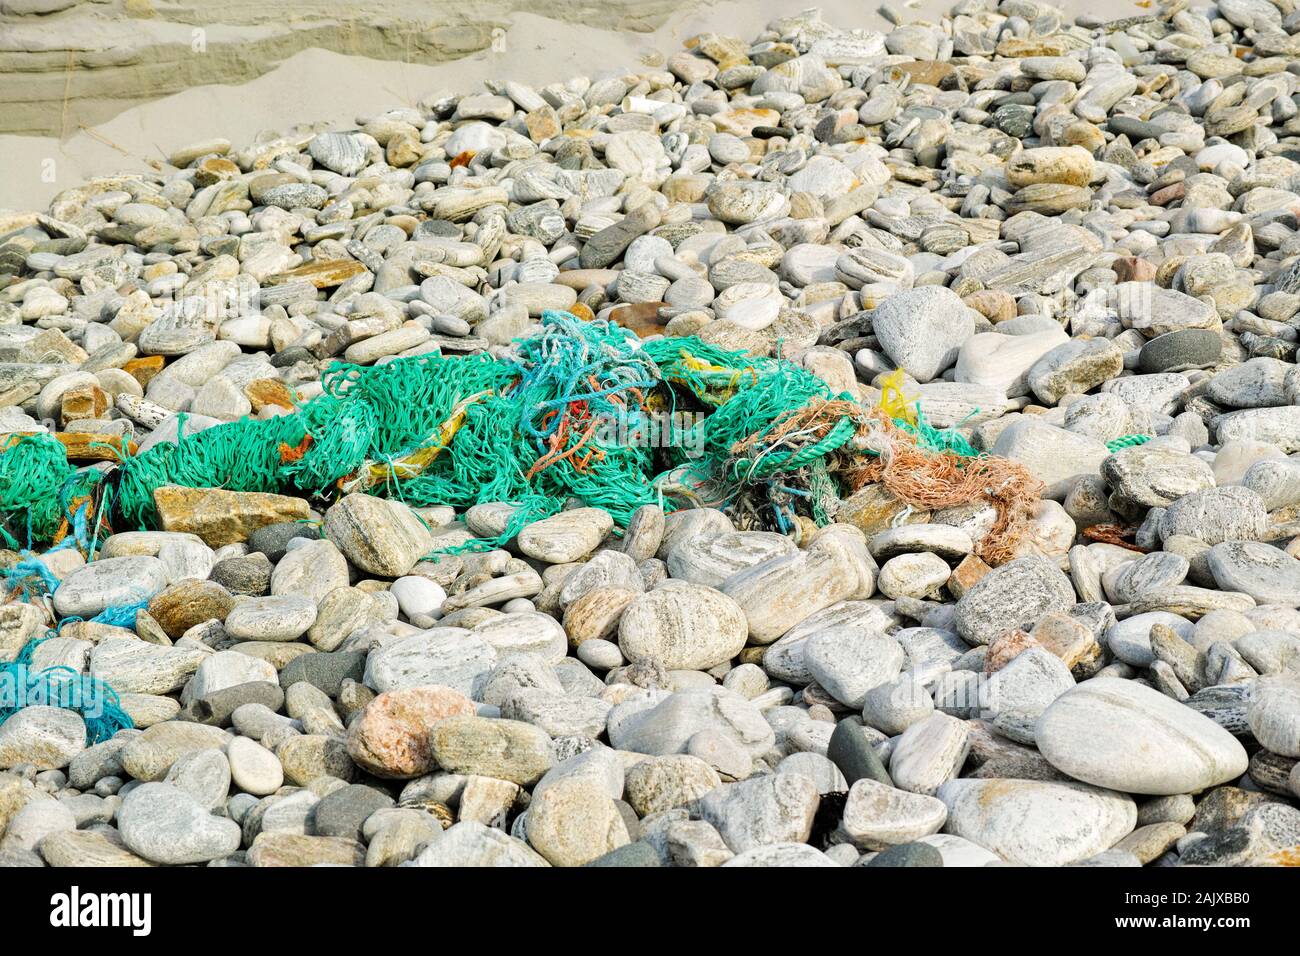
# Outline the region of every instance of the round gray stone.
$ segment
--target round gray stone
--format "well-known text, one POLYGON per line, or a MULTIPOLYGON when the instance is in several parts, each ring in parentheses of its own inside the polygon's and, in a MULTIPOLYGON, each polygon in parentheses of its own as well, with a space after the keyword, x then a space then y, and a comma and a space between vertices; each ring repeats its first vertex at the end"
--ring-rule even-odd
POLYGON ((229 855, 238 849, 241 841, 241 828, 235 822, 212 815, 187 793, 178 787, 168 783, 145 783, 133 789, 125 798, 118 812, 118 824, 123 840, 132 851, 155 863, 175 865, 209 862, 229 855))
POLYGON ((1235 779, 1247 770, 1248 756, 1239 741, 1212 720, 1145 685, 1123 679, 1099 678, 1083 683, 1056 700, 1037 721, 1034 732, 1038 748, 1053 766, 1078 780, 1121 792, 1158 795, 1194 792, 1235 779))
POLYGON ((1275 604, 1293 607, 1300 606, 1300 561, 1280 549, 1264 543, 1252 541, 1229 541, 1212 546, 1208 554, 1208 565, 1218 587, 1225 591, 1235 591, 1248 594, 1261 604, 1275 604))
POLYGON ((1138 358, 1140 371, 1150 373, 1181 371, 1211 366, 1219 360, 1223 343, 1215 330, 1190 328, 1169 332, 1151 339, 1141 348, 1138 358))

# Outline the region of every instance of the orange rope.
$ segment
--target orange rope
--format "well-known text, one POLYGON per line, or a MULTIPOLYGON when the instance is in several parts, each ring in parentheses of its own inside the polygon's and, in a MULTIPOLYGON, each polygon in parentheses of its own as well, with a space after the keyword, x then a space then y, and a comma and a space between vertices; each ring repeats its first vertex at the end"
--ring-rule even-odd
POLYGON ((919 449, 914 438, 896 426, 884 412, 876 411, 879 422, 891 444, 890 452, 880 457, 855 459, 841 472, 846 491, 855 492, 867 484, 877 482, 911 507, 935 510, 981 500, 994 506, 997 516, 993 526, 977 547, 978 555, 993 566, 1011 559, 1042 495, 1044 484, 1018 462, 988 455, 965 459, 952 453, 936 453, 919 449))
POLYGON ((279 451, 281 462, 286 463, 299 460, 304 456, 311 445, 313 440, 311 435, 305 435, 297 446, 290 446, 283 442, 279 444, 279 451))
POLYGON ((572 402, 565 412, 559 426, 549 441, 550 451, 536 460, 525 476, 530 479, 536 474, 567 460, 571 460, 575 470, 581 473, 594 461, 603 460, 604 452, 599 449, 592 449, 580 460, 573 457, 593 439, 599 426, 599 421, 589 417, 588 407, 585 401, 572 402), (561 452, 565 442, 569 436, 571 423, 575 418, 586 423, 586 429, 572 446, 561 452))

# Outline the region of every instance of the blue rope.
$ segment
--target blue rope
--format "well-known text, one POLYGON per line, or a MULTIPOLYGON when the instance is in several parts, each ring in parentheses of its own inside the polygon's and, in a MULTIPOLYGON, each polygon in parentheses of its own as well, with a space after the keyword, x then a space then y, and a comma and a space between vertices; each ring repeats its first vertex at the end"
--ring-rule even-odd
POLYGON ((147 607, 148 601, 144 600, 122 605, 109 607, 91 619, 91 623, 98 623, 121 627, 134 627, 137 613, 147 607))
POLYGON ((27 706, 42 705, 76 711, 85 721, 87 746, 108 740, 120 730, 133 728, 133 721, 121 706, 120 697, 110 685, 91 675, 82 674, 71 668, 60 665, 33 672, 31 666, 34 649, 48 637, 27 641, 14 661, 0 664, 0 725, 27 706))
POLYGON ((62 619, 58 626, 60 631, 67 624, 78 622, 95 623, 127 628, 134 627, 137 613, 146 608, 148 601, 144 600, 108 607, 88 621, 78 616, 70 616, 62 619))
POLYGON ((22 593, 23 598, 29 602, 31 597, 52 594, 60 584, 59 578, 30 552, 24 552, 24 557, 9 568, 0 569, 0 575, 4 580, 4 588, 5 592, 18 591, 22 593))
MULTIPOLYGON (((41 562, 32 550, 23 550, 19 561, 9 568, 0 569, 0 578, 4 582, 3 587, 6 592, 17 591, 29 602, 32 597, 54 593, 61 581, 48 566, 41 562)), ((78 509, 72 521, 72 532, 57 544, 47 549, 46 554, 68 549, 76 548, 88 551, 91 542, 88 521, 90 501, 85 501, 78 509)))
POLYGON ((564 313, 547 311, 541 320, 545 330, 539 338, 521 342, 522 358, 515 361, 520 375, 516 394, 554 394, 559 397, 522 402, 520 429, 541 451, 560 425, 562 415, 545 422, 546 413, 578 401, 591 402, 593 416, 618 414, 623 408, 607 400, 609 396, 635 389, 651 389, 659 382, 654 364, 629 332, 607 322, 582 322, 564 313), (598 381, 615 381, 614 385, 592 390, 590 379, 598 381))

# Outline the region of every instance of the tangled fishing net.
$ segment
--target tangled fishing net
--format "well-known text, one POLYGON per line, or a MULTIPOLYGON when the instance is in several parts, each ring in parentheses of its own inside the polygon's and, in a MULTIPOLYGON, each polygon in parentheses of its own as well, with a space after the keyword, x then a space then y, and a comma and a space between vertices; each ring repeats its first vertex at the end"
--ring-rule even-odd
POLYGON ((510 502, 515 508, 502 534, 472 540, 461 549, 497 548, 530 522, 557 512, 573 499, 607 510, 622 528, 639 506, 657 502, 669 510, 705 505, 729 510, 738 526, 790 531, 805 520, 821 526, 832 520, 840 499, 875 481, 915 508, 938 508, 980 499, 992 504, 999 516, 980 553, 991 560, 1006 559, 1042 488, 1018 463, 979 454, 958 431, 935 429, 903 394, 901 374, 886 380, 880 405, 870 410, 795 363, 720 349, 693 337, 640 341, 633 333, 609 322, 581 320, 566 312, 546 312, 539 335, 516 341, 509 356, 418 356, 369 367, 334 363, 323 376, 323 393, 281 417, 227 423, 186 436, 182 418, 176 442, 161 442, 134 456, 121 449, 116 463, 74 470, 57 438, 44 434, 16 437, 0 457, 0 530, 9 546, 69 539, 91 552, 111 527, 149 528, 158 522, 152 491, 163 485, 296 494, 326 506, 343 494, 360 491, 423 506, 510 502))
MULTIPOLYGON (((977 549, 994 564, 1011 558, 1042 492, 1042 484, 1016 462, 981 454, 956 429, 936 429, 904 391, 901 371, 885 379, 879 404, 870 409, 793 362, 726 351, 693 337, 647 340, 613 324, 547 311, 539 335, 516 341, 509 356, 418 356, 371 367, 334 363, 323 376, 321 394, 279 417, 222 424, 188 435, 180 415, 176 439, 134 454, 126 442, 98 448, 95 466, 75 468, 58 434, 10 435, 0 453, 0 538, 14 552, 0 571, 4 597, 50 608, 58 578, 30 549, 37 543, 76 549, 90 562, 102 540, 115 530, 157 526, 154 489, 167 485, 300 495, 323 508, 347 493, 361 492, 400 500, 414 506, 511 503, 513 511, 503 531, 446 550, 498 548, 528 524, 559 511, 573 500, 604 509, 624 528, 638 507, 656 502, 669 510, 705 506, 726 509, 739 529, 760 528, 795 534, 832 521, 843 499, 876 482, 913 509, 935 509, 982 500, 996 509, 996 521, 977 549)), ((0 682, 21 692, 18 700, 0 699, 0 723, 30 703, 49 703, 82 713, 90 744, 132 725, 111 686, 66 667, 31 669, 34 648, 76 618, 66 618, 0 668, 0 682)), ((92 623, 130 627, 143 601, 105 609, 92 623)), ((1116 447, 1139 444, 1145 436, 1125 436, 1116 447)))

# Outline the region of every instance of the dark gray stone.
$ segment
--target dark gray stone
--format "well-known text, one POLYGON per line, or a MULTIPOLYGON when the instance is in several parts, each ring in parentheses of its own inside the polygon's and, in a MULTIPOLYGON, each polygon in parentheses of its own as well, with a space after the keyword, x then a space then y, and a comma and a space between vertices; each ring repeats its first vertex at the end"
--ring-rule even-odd
POLYGON ((998 129, 1010 136, 1020 139, 1028 135, 1031 129, 1034 116, 1034 108, 1018 104, 1010 104, 997 109, 994 115, 994 121, 998 129))
POLYGON ((273 367, 280 368, 290 367, 300 362, 316 362, 316 356, 309 350, 300 346, 293 346, 274 354, 270 361, 273 367))
POLYGON ((238 707, 250 703, 259 703, 274 711, 278 711, 284 704, 284 693, 281 687, 266 681, 256 681, 233 686, 219 690, 191 702, 181 712, 177 718, 210 725, 224 727, 229 725, 231 716, 238 707))
POLYGON ((1182 865, 1205 866, 1288 866, 1293 861, 1296 846, 1300 844, 1300 811, 1282 802, 1263 802, 1245 811, 1236 824, 1215 832, 1188 848, 1179 861, 1182 865))
POLYGON ((1209 367, 1219 360, 1222 344, 1217 332, 1209 329, 1181 329, 1158 336, 1147 342, 1140 350, 1138 359, 1140 370, 1147 373, 1172 372, 1209 367))
POLYGON ((1212 720, 1239 739, 1254 744, 1254 736, 1247 719, 1253 688, 1253 682, 1206 687, 1191 695, 1183 704, 1212 720))
POLYGON ((934 847, 925 843, 915 842, 891 847, 877 854, 863 865, 870 867, 943 867, 942 854, 934 847))
POLYGON ((1119 114, 1109 117, 1107 122, 1109 130, 1117 135, 1122 134, 1128 135, 1131 141, 1136 142, 1145 139, 1157 138, 1168 130, 1155 123, 1144 121, 1132 116, 1119 114))
POLYGON ((316 540, 320 538, 320 531, 316 526, 300 522, 280 522, 262 527, 254 531, 247 540, 251 552, 261 552, 273 563, 278 562, 285 554, 289 541, 298 537, 316 540))
POLYGON ((336 697, 344 680, 349 679, 359 682, 363 680, 367 654, 363 652, 336 652, 332 653, 311 653, 300 655, 284 667, 280 674, 280 686, 286 689, 300 681, 307 681, 332 698, 336 697))
POLYGON ((232 594, 252 596, 263 596, 268 594, 273 565, 266 555, 259 552, 253 552, 247 555, 225 559, 215 565, 209 577, 213 581, 223 586, 232 594))
POLYGON ((861 779, 870 779, 893 787, 893 783, 884 765, 875 752, 859 723, 850 718, 840 721, 833 732, 827 747, 827 757, 839 768, 849 786, 861 779))
POLYGON ((362 841, 362 827, 368 817, 376 811, 396 806, 394 799, 386 793, 375 788, 359 784, 352 784, 333 791, 320 800, 315 809, 315 833, 320 836, 341 837, 362 841))

